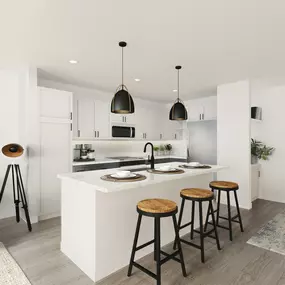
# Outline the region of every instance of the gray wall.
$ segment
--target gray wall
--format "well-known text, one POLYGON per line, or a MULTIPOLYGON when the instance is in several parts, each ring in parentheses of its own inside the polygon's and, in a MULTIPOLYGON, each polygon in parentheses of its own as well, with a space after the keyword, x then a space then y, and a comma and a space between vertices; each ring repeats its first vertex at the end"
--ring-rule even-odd
POLYGON ((189 143, 190 155, 191 161, 197 161, 201 163, 208 164, 217 164, 217 121, 200 121, 196 122, 190 122, 187 124, 189 132, 189 143))

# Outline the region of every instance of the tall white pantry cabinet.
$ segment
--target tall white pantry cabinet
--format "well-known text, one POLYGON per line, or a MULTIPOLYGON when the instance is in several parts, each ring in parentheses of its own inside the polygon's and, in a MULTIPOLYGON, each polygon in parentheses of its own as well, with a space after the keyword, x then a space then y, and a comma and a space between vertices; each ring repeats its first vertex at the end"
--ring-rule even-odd
POLYGON ((53 217, 60 216, 61 206, 61 197, 60 182, 57 178, 58 173, 64 173, 71 172, 72 160, 72 149, 71 145, 72 137, 72 93, 64 91, 56 90, 42 87, 38 87, 38 92, 40 99, 40 184, 40 214, 39 219, 45 219, 53 217))

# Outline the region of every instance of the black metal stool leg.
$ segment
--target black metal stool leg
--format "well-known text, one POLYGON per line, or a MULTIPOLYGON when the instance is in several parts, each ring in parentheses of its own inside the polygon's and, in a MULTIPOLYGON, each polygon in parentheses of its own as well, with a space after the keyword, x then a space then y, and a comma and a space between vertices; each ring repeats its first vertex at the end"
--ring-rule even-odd
POLYGON ((232 241, 233 240, 232 229, 231 211, 230 197, 230 193, 231 192, 227 191, 227 202, 228 214, 229 230, 230 241, 232 241))
POLYGON ((155 218, 156 227, 155 225, 156 232, 155 235, 155 242, 156 254, 155 252, 156 260, 156 270, 157 274, 156 275, 157 281, 157 285, 161 285, 161 263, 160 252, 161 248, 160 233, 160 218, 156 217, 155 218))
POLYGON ((15 174, 17 178, 17 170, 15 165, 13 165, 11 166, 12 170, 12 178, 13 194, 15 207, 16 215, 16 220, 18 224, 20 221, 20 213, 19 208, 20 198, 19 200, 20 195, 19 188, 20 186, 17 179, 16 182, 17 186, 17 190, 16 192, 15 185, 15 174))
POLYGON ((212 201, 209 201, 209 207, 211 212, 212 220, 213 225, 216 239, 217 246, 218 250, 221 250, 219 239, 218 234, 216 223, 215 221, 214 210, 212 201))
POLYGON ((172 216, 173 220, 173 221, 175 233, 177 244, 178 249, 180 257, 181 266, 183 275, 185 277, 187 276, 185 266, 183 254, 180 240, 179 233, 179 229, 177 224, 176 217, 175 215, 172 216))
MULTIPOLYGON (((178 224, 178 229, 180 229, 182 221, 183 214, 185 202, 185 199, 182 198, 181 202, 181 206, 179 215, 178 224)), ((174 245, 173 246, 174 251, 176 248, 177 242, 175 237, 174 245)))
POLYGON ((131 256, 129 265, 128 272, 127 276, 131 276, 132 272, 132 269, 135 256, 136 249, 139 235, 140 228, 142 217, 141 213, 140 215, 139 213, 138 217, 136 229, 135 233, 134 242, 133 244, 131 256))
POLYGON ((199 213, 200 229, 200 235, 201 251, 201 262, 203 263, 205 262, 204 251, 204 231, 203 220, 203 216, 202 203, 203 202, 199 201, 199 213))
POLYGON ((221 194, 221 190, 218 190, 218 196, 217 209, 216 222, 216 226, 220 225, 219 224, 220 210, 220 206, 221 194))
POLYGON ((156 261, 156 245, 155 241, 156 237, 156 224, 154 219, 154 261, 156 261))
POLYGON ((29 213, 28 209, 28 205, 26 196, 23 183, 22 177, 19 165, 15 165, 16 171, 17 183, 19 183, 19 186, 18 190, 20 194, 24 211, 29 231, 32 231, 32 228, 29 213))
MULTIPOLYGON (((207 211, 205 226, 204 227, 204 232, 208 231, 207 230, 208 225, 209 221, 210 213, 210 204, 207 211)), ((213 188, 212 187, 211 191, 214 192, 213 188)))
POLYGON ((204 228, 204 232, 208 231, 207 230, 208 225, 209 221, 210 213, 210 206, 209 204, 207 212, 205 225, 204 228))
POLYGON ((242 221, 240 211, 238 199, 237 194, 235 189, 234 192, 235 199, 236 203, 236 206, 238 214, 239 221, 241 232, 244 232, 242 221))
POLYGON ((195 201, 192 201, 191 217, 191 232, 190 237, 192 241, 194 237, 194 229, 195 213, 195 201))
POLYGON ((8 165, 7 168, 4 179, 1 190, 0 195, 0 203, 1 203, 3 196, 5 188, 7 181, 10 171, 12 165, 8 165))

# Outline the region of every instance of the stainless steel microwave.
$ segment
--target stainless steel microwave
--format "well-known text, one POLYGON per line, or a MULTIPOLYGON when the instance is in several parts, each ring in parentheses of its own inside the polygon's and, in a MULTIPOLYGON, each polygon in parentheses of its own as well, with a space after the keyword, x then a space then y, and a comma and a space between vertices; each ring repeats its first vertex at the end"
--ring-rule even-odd
POLYGON ((125 138, 135 138, 135 129, 134 127, 122 126, 112 126, 112 137, 125 138))

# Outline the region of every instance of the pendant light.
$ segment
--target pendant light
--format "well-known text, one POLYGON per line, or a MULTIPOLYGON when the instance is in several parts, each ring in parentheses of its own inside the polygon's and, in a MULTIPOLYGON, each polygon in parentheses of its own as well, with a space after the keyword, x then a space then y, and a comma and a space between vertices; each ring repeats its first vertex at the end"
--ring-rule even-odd
POLYGON ((114 96, 111 103, 111 112, 114 113, 121 114, 125 114, 134 113, 135 109, 134 107, 134 103, 132 98, 128 91, 127 87, 125 86, 123 81, 124 77, 123 78, 124 72, 123 66, 124 61, 123 54, 123 48, 127 46, 127 42, 119 42, 119 45, 122 49, 122 84, 118 87, 114 96))
POLYGON ((188 118, 187 110, 186 109, 182 101, 179 97, 179 70, 183 67, 179 66, 175 66, 176 70, 178 70, 178 87, 177 92, 178 90, 178 97, 174 103, 170 111, 169 115, 169 119, 172 120, 187 120, 188 118))

